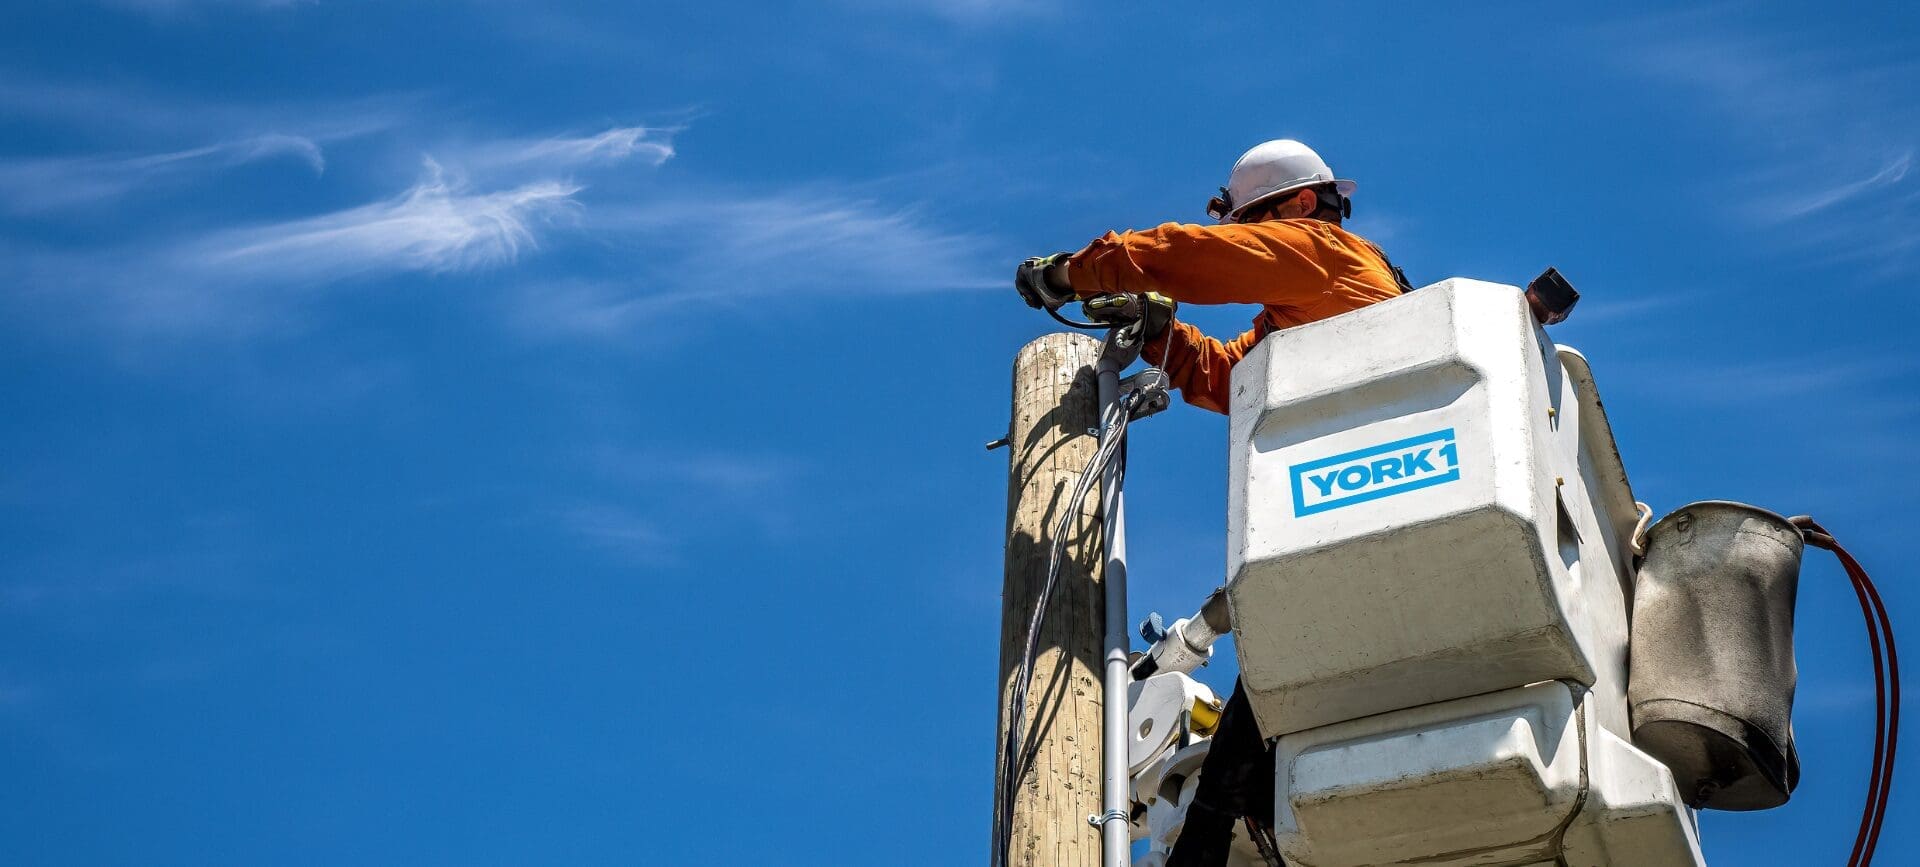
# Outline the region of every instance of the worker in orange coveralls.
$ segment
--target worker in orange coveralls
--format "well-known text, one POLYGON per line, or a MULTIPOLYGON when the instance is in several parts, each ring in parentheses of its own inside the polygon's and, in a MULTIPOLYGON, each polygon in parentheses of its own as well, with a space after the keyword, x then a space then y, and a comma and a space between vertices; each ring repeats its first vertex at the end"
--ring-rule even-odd
POLYGON ((1394 297, 1412 288, 1377 246, 1341 226, 1351 211, 1352 180, 1339 179, 1313 150, 1300 142, 1282 139, 1264 143, 1248 151, 1235 163, 1227 186, 1208 205, 1219 225, 1165 224, 1153 229, 1106 234, 1079 252, 1029 259, 1020 267, 1015 283, 1030 306, 1055 309, 1073 300, 1086 299, 1090 316, 1109 310, 1147 318, 1145 359, 1158 362, 1188 403, 1217 412, 1228 411, 1230 368, 1271 331, 1322 319, 1394 297), (1251 329, 1225 344, 1180 321, 1166 332, 1176 302, 1204 304, 1251 303, 1265 306, 1251 329))
MULTIPOLYGON (((1158 361, 1188 403, 1224 414, 1230 405, 1230 369, 1271 331, 1319 320, 1398 296, 1412 287, 1377 246, 1342 227, 1355 183, 1337 177, 1314 151, 1298 141, 1275 139, 1249 150, 1234 166, 1227 186, 1208 205, 1219 225, 1165 224, 1150 230, 1106 234, 1078 252, 1029 259, 1017 270, 1016 287, 1031 306, 1053 310, 1080 298, 1089 317, 1111 325, 1143 320, 1144 358, 1158 361), (1253 303, 1265 306, 1251 329, 1225 344, 1172 316, 1177 302, 1206 304, 1253 303)), ((1243 689, 1237 682, 1202 766, 1199 785, 1166 867, 1216 867, 1227 863, 1236 825, 1244 818, 1258 824, 1263 836, 1273 821, 1274 759, 1256 724, 1243 689)))

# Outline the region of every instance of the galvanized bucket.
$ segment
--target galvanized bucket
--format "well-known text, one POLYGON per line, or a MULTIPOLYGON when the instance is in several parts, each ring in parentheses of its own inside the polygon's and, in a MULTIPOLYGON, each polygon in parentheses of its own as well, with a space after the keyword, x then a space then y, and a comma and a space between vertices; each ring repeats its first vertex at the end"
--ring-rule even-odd
POLYGON ((1628 695, 1634 744, 1667 765, 1691 807, 1731 810, 1762 810, 1786 803, 1801 772, 1790 726, 1797 674, 1793 651, 1793 617, 1803 545, 1802 533, 1781 516, 1753 506, 1725 501, 1706 501, 1683 506, 1648 529, 1645 557, 1636 580, 1631 627, 1628 695))

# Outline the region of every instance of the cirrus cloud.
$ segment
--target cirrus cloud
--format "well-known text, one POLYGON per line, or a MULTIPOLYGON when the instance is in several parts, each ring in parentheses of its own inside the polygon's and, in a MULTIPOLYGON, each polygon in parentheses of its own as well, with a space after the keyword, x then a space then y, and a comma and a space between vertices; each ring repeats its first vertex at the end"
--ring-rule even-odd
POLYGON ((472 192, 429 159, 425 178, 394 198, 318 216, 257 227, 229 230, 207 238, 182 253, 190 264, 219 271, 303 282, 347 277, 373 272, 441 272, 507 264, 537 245, 536 226, 569 211, 580 186, 550 179, 494 192, 472 192))
POLYGON ((283 157, 306 164, 316 175, 325 172, 325 159, 321 146, 314 139, 298 135, 269 133, 175 151, 136 155, 94 155, 0 160, 0 199, 7 211, 19 215, 73 209, 109 202, 160 184, 184 180, 193 173, 283 157))

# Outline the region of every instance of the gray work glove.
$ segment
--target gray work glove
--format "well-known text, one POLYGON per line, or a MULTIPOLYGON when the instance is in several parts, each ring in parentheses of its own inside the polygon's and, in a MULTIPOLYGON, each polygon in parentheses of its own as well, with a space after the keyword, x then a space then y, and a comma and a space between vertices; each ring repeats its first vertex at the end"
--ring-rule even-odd
POLYGON ((1015 278, 1016 290, 1029 306, 1038 309, 1056 310, 1074 299, 1075 295, 1058 274, 1049 274, 1063 265, 1071 253, 1061 252, 1049 256, 1028 258, 1018 267, 1015 278))

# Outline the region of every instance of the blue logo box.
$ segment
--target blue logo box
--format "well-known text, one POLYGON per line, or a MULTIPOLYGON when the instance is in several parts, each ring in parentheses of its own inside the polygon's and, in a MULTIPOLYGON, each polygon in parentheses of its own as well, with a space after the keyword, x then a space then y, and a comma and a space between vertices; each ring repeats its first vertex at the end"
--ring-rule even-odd
POLYGON ((1461 477, 1454 429, 1448 428, 1292 466, 1289 471, 1296 518, 1454 481, 1461 477))

